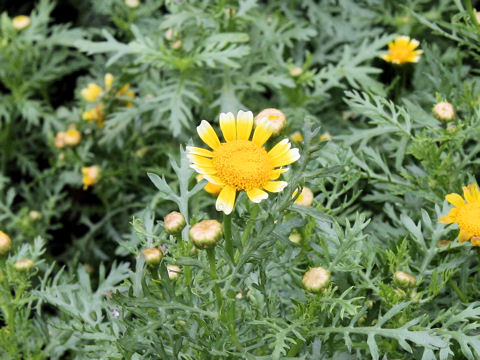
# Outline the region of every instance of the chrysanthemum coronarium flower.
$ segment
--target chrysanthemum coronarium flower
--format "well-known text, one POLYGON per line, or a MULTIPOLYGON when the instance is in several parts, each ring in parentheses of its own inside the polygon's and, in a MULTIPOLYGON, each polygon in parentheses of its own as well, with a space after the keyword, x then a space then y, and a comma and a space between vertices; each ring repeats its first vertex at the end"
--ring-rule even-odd
POLYGON ((82 136, 80 132, 76 129, 75 125, 71 124, 65 133, 63 137, 63 140, 66 146, 73 146, 71 147, 78 145, 81 140, 82 136))
POLYGON ((416 50, 419 45, 418 41, 407 36, 400 36, 393 41, 388 44, 389 49, 389 53, 382 55, 381 54, 381 58, 388 62, 390 62, 397 65, 401 65, 407 63, 414 63, 419 61, 420 57, 424 50, 416 50))
POLYGON ((452 104, 448 102, 444 101, 438 103, 434 106, 432 111, 434 116, 439 120, 443 122, 447 122, 453 120, 455 116, 455 112, 452 104))
POLYGON ((459 242, 463 243, 469 239, 474 246, 480 246, 480 193, 477 184, 471 184, 463 187, 463 192, 464 198, 460 195, 456 193, 453 193, 446 195, 445 199, 453 205, 456 206, 449 211, 448 215, 440 218, 439 223, 446 224, 456 223, 460 230, 458 237, 459 242))
POLYGON ((233 209, 237 191, 244 190, 251 201, 258 203, 269 197, 265 190, 272 192, 281 192, 287 185, 286 181, 276 181, 287 169, 282 167, 292 163, 299 159, 300 155, 298 149, 291 149, 291 145, 288 139, 282 140, 269 151, 265 150, 264 145, 272 134, 273 130, 270 123, 266 118, 258 122, 251 140, 249 140, 253 126, 253 114, 249 112, 239 111, 236 119, 232 113, 220 113, 220 126, 225 142, 221 143, 214 129, 207 121, 203 120, 197 130, 200 137, 212 150, 195 147, 187 147, 188 157, 192 163, 191 167, 212 183, 222 187, 216 202, 216 209, 230 215, 233 209))
POLYGON ((170 280, 175 280, 179 277, 180 273, 181 270, 180 270, 179 266, 175 265, 168 265, 167 268, 168 275, 170 280))
POLYGON ((83 177, 82 181, 84 185, 83 188, 85 190, 89 188, 87 187, 94 185, 99 181, 101 172, 101 168, 97 165, 92 166, 88 167, 84 167, 81 169, 83 177))
MULTIPOLYGON (((294 202, 294 204, 302 206, 311 206, 313 203, 314 199, 314 195, 311 189, 307 187, 303 187, 301 194, 298 196, 294 202)), ((297 194, 298 190, 295 190, 292 196, 293 198, 297 194)))
POLYGON ((0 255, 4 255, 5 254, 10 250, 11 244, 11 240, 9 236, 5 233, 2 231, 0 231, 0 255))
POLYGON ((113 83, 115 79, 113 75, 110 73, 108 73, 104 75, 104 80, 105 88, 108 92, 109 91, 112 89, 113 83))
POLYGON ((267 119, 271 126, 272 132, 273 135, 277 135, 285 128, 286 124, 286 118, 285 114, 281 111, 277 109, 273 108, 268 108, 261 111, 255 118, 255 126, 263 119, 267 119))
POLYGON ((305 289, 311 292, 319 292, 325 288, 329 284, 331 275, 330 272, 322 267, 316 267, 308 270, 304 275, 302 279, 302 282, 305 289))
POLYGON ((91 123, 91 122, 96 121, 99 126, 102 127, 104 126, 104 121, 105 117, 103 111, 103 103, 98 103, 97 106, 84 112, 82 115, 83 120, 85 120, 91 123))
POLYGON ((222 225, 216 220, 204 220, 192 226, 189 232, 189 236, 192 242, 196 248, 201 249, 207 249, 215 247, 218 243, 222 237, 223 233, 222 225))
POLYGON ((394 282, 399 286, 403 288, 408 288, 413 287, 416 285, 416 281, 415 277, 408 273, 401 271, 396 271, 394 275, 394 282))
POLYGON ((30 25, 31 21, 29 17, 25 15, 21 15, 17 16, 12 19, 12 23, 13 27, 17 30, 22 30, 26 28, 30 25))
POLYGON ((166 215, 164 219, 164 228, 167 233, 172 235, 176 235, 180 233, 183 229, 185 227, 186 223, 184 216, 180 213, 176 211, 173 211, 166 215))
POLYGON ((155 266, 159 264, 163 257, 163 253, 161 249, 156 247, 154 248, 149 248, 142 250, 142 252, 145 257, 145 261, 148 266, 155 266))
POLYGON ((87 85, 87 87, 81 90, 81 94, 84 99, 89 102, 95 102, 99 97, 102 94, 103 90, 100 86, 95 83, 92 82, 87 85))
POLYGON ((34 266, 34 262, 30 259, 23 259, 14 263, 14 268, 18 271, 22 272, 26 272, 30 271, 33 267, 34 266))

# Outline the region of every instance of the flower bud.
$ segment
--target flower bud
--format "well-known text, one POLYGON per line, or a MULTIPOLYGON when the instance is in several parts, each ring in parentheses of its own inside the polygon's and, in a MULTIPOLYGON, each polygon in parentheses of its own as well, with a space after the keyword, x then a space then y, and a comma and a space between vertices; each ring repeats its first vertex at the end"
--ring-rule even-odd
POLYGON ((322 267, 316 267, 308 270, 304 275, 302 279, 302 282, 306 290, 314 293, 319 292, 323 289, 329 284, 331 275, 330 272, 322 267))
POLYGON ((268 108, 261 111, 255 118, 255 123, 257 126, 261 119, 266 118, 271 126, 273 131, 273 135, 277 135, 285 128, 286 124, 286 117, 284 113, 277 109, 273 108, 268 108))
POLYGON ((34 263, 32 260, 28 259, 23 259, 16 262, 15 261, 14 268, 18 271, 22 272, 26 272, 30 271, 33 268, 34 264, 34 263))
POLYGON ((448 125, 447 127, 447 131, 451 133, 455 133, 457 130, 457 126, 453 125, 448 125))
MULTIPOLYGON (((310 206, 313 204, 314 196, 313 192, 309 188, 305 187, 303 187, 301 194, 298 196, 294 203, 297 205, 304 206, 310 206)), ((294 194, 293 192, 293 197, 297 194, 297 190, 295 190, 294 194)))
POLYGON ((171 46, 172 49, 175 50, 179 50, 182 46, 182 41, 180 40, 178 40, 174 42, 171 46))
POLYGON ((108 91, 110 91, 113 85, 114 79, 115 79, 113 75, 111 73, 107 73, 106 75, 105 73, 104 79, 105 89, 108 91))
POLYGON ((302 132, 296 131, 290 135, 291 142, 292 141, 297 143, 299 142, 303 142, 304 139, 301 133, 302 132))
POLYGON ((181 213, 174 211, 165 216, 164 221, 164 228, 167 233, 172 235, 176 235, 180 233, 184 228, 186 224, 186 222, 184 217, 181 213))
POLYGON ((56 148, 61 149, 64 147, 65 147, 65 138, 66 132, 60 131, 62 132, 58 132, 55 137, 54 144, 56 148))
POLYGON ((76 146, 81 140, 82 136, 80 132, 76 129, 75 125, 72 124, 69 128, 64 134, 63 139, 65 145, 70 146, 76 146))
POLYGON ((303 73, 303 69, 301 67, 295 66, 291 68, 290 68, 289 72, 292 77, 298 77, 303 73))
POLYGON ((29 17, 25 15, 21 15, 14 17, 12 20, 12 24, 15 29, 20 31, 26 28, 30 25, 31 21, 29 17))
POLYGON ((180 268, 176 265, 168 265, 167 268, 168 275, 170 280, 175 280, 179 277, 180 273, 180 268))
POLYGON ((214 220, 204 220, 194 225, 191 229, 189 233, 191 241, 197 248, 202 249, 206 249, 215 247, 219 241, 223 234, 222 225, 218 221, 214 220))
POLYGON ((89 102, 95 102, 101 94, 103 90, 100 86, 95 83, 91 82, 93 83, 89 83, 87 87, 81 90, 81 94, 84 99, 89 102))
POLYGON ((405 272, 401 271, 397 271, 394 275, 394 282, 399 286, 403 288, 407 288, 414 287, 416 284, 416 278, 411 275, 405 272))
POLYGON ((35 210, 31 210, 29 213, 29 216, 30 220, 34 221, 38 221, 42 219, 43 216, 41 212, 35 210))
POLYGON ((320 136, 320 141, 331 141, 333 139, 330 133, 328 132, 326 132, 320 136))
POLYGON ((435 105, 433 109, 433 115, 439 120, 443 122, 447 122, 453 120, 455 116, 454 108, 453 107, 451 103, 447 102, 440 102, 435 105))
POLYGON ((94 185, 99 181, 100 177, 101 169, 99 166, 95 165, 96 166, 84 167, 81 169, 83 177, 82 181, 84 185, 83 188, 85 190, 89 188, 87 187, 94 185))
POLYGON ((11 240, 9 236, 5 233, 2 231, 0 231, 0 255, 4 255, 5 254, 10 250, 11 246, 11 240))
POLYGON ((125 5, 130 8, 137 8, 140 4, 139 0, 125 0, 125 5))
POLYGON ((301 234, 295 231, 289 235, 289 240, 294 243, 298 244, 302 241, 302 237, 301 234))
POLYGON ((159 264, 163 257, 163 252, 158 248, 149 248, 142 250, 142 251, 145 257, 145 261, 148 266, 156 266, 159 264))
POLYGON ((168 29, 167 29, 164 36, 167 41, 172 41, 178 34, 177 30, 175 30, 171 28, 170 28, 168 29))

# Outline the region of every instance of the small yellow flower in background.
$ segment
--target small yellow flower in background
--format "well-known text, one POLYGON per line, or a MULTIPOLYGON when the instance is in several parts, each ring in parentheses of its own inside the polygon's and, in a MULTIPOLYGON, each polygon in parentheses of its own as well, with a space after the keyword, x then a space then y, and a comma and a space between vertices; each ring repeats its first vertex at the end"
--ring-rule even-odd
MULTIPOLYGON (((123 97, 128 97, 133 99, 135 96, 135 94, 133 90, 130 90, 130 84, 126 83, 117 93, 117 96, 120 97, 125 96, 123 97)), ((127 101, 125 106, 128 107, 130 107, 134 104, 130 101, 127 101)))
POLYGON ((89 186, 95 185, 99 180, 100 178, 101 168, 96 165, 88 167, 84 167, 81 169, 83 177, 82 181, 84 185, 83 186, 83 190, 87 190, 89 186))
POLYGON ((388 44, 389 49, 389 53, 381 56, 381 58, 388 62, 399 65, 407 63, 414 63, 419 61, 420 56, 423 52, 423 50, 415 50, 419 45, 418 41, 407 36, 400 36, 393 41, 388 44))
POLYGON ((455 116, 455 112, 452 104, 448 102, 444 101, 438 103, 434 106, 432 111, 434 116, 439 120, 445 122, 451 121, 453 120, 455 116))
POLYGON ((303 142, 304 139, 301 133, 302 132, 296 131, 290 135, 290 137, 291 141, 296 142, 303 142))
POLYGON ((138 0, 125 0, 125 3, 127 7, 134 8, 138 7, 140 5, 140 1, 138 0))
POLYGON ((320 141, 331 141, 333 139, 330 133, 328 132, 326 132, 320 136, 320 141))
POLYGON ((446 200, 455 206, 449 211, 448 215, 440 218, 439 223, 446 224, 456 223, 460 230, 458 237, 459 242, 463 243, 469 239, 474 246, 480 246, 480 193, 477 184, 471 184, 462 188, 463 189, 464 199, 458 193, 452 193, 445 196, 446 200))
POLYGON ((249 112, 239 111, 236 119, 232 113, 220 113, 220 127, 226 142, 221 143, 214 129, 207 121, 203 120, 197 128, 198 136, 214 151, 196 147, 187 146, 188 157, 194 170, 201 174, 210 182, 222 187, 216 202, 216 209, 227 214, 231 213, 235 204, 236 192, 244 190, 251 201, 258 203, 268 198, 268 194, 263 189, 273 193, 282 191, 287 185, 287 181, 276 181, 287 169, 282 167, 297 161, 300 157, 298 149, 291 149, 291 145, 288 139, 281 140, 268 153, 263 146, 273 133, 271 122, 265 119, 259 122, 255 128, 252 140, 249 140, 253 126, 253 114, 249 112))
POLYGON ((13 27, 17 30, 22 30, 26 28, 30 25, 31 21, 29 17, 25 15, 21 15, 17 16, 12 19, 12 23, 13 27))
MULTIPOLYGON (((298 196, 294 203, 294 204, 302 206, 310 206, 313 204, 314 196, 312 190, 307 187, 303 187, 301 194, 298 196)), ((297 194, 297 190, 295 190, 292 196, 293 198, 297 194)))
POLYGON ((263 118, 267 119, 271 126, 272 132, 273 135, 277 135, 285 128, 286 122, 286 117, 284 113, 277 109, 273 108, 268 108, 261 111, 255 118, 255 125, 257 125, 263 118))
POLYGON ((11 244, 11 240, 9 236, 5 233, 2 231, 0 231, 0 255, 4 255, 5 254, 10 250, 11 244))
POLYGON ((95 83, 89 83, 87 87, 81 90, 81 94, 84 99, 89 102, 94 102, 98 99, 101 94, 103 90, 100 86, 95 83))
MULTIPOLYGON (((222 190, 222 186, 210 182, 206 182, 208 183, 204 186, 204 190, 209 193, 214 195, 218 194, 222 190)), ((197 183, 204 179, 204 176, 200 174, 196 176, 197 183)))
POLYGON ((68 130, 64 133, 63 140, 66 146, 73 146, 71 147, 78 145, 81 140, 82 136, 80 132, 76 129, 75 124, 74 126, 73 124, 69 126, 68 130))
POLYGON ((104 77, 104 82, 106 91, 110 91, 112 88, 113 83, 115 78, 114 77, 111 73, 106 73, 104 77))
POLYGON ((99 103, 96 107, 89 110, 85 111, 82 115, 83 120, 85 120, 91 123, 91 122, 96 121, 99 126, 102 127, 104 126, 104 122, 103 105, 102 103, 99 103))

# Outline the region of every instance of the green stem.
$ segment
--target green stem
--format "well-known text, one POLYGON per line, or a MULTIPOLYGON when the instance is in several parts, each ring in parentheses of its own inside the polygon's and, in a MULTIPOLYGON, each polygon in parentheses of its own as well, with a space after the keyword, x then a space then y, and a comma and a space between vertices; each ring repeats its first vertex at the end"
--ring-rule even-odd
POLYGON ((233 262, 234 256, 234 251, 231 232, 232 220, 232 215, 230 214, 228 215, 224 214, 223 219, 223 225, 225 244, 225 249, 228 255, 233 262))
POLYGON ((254 204, 250 214, 250 218, 244 231, 242 235, 241 240, 242 248, 244 245, 248 238, 255 223, 257 216, 259 208, 259 204, 254 204))
POLYGON ((215 252, 215 248, 211 248, 207 249, 207 256, 210 267, 210 275, 212 279, 215 283, 214 287, 216 299, 217 307, 217 311, 220 313, 222 306, 222 296, 217 282, 218 278, 217 271, 216 272, 215 252))
POLYGON ((455 282, 450 279, 448 282, 449 284, 453 289, 459 297, 461 300, 461 301, 466 303, 470 301, 469 300, 467 296, 459 289, 455 282))

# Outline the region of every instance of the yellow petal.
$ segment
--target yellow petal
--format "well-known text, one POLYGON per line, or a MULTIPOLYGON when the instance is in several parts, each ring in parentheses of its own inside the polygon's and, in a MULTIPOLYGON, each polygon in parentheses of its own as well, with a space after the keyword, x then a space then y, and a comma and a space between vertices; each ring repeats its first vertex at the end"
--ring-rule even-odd
POLYGON ((452 193, 445 196, 445 199, 453 205, 458 208, 463 206, 465 204, 464 200, 460 195, 455 193, 452 193))
POLYGON ((192 154, 188 154, 187 157, 193 164, 203 167, 212 168, 214 167, 212 159, 207 158, 202 156, 192 154))
POLYGON ((236 125, 237 129, 236 133, 237 135, 237 139, 246 140, 248 140, 250 136, 252 130, 253 124, 253 114, 251 111, 245 112, 241 110, 237 113, 236 125))
POLYGON ((223 187, 218 196, 216 202, 216 210, 218 211, 222 211, 227 215, 231 213, 233 209, 235 201, 236 194, 236 190, 232 187, 227 185, 228 186, 223 187))
POLYGON ((471 244, 474 246, 480 246, 480 238, 478 237, 472 237, 471 240, 471 244))
POLYGON ((279 142, 268 152, 268 156, 272 159, 287 152, 290 149, 291 145, 288 139, 283 139, 283 140, 279 142))
POLYGON ((271 137, 273 130, 272 132, 272 127, 268 120, 266 118, 262 118, 258 123, 255 129, 252 141, 259 146, 263 146, 267 140, 271 137))
POLYGON ((210 158, 214 157, 213 156, 213 152, 209 150, 197 147, 189 146, 186 147, 187 153, 191 154, 198 155, 210 158))
POLYGON ((265 185, 263 187, 264 189, 270 192, 274 192, 275 193, 280 192, 289 184, 285 181, 270 181, 265 185))
POLYGON ((216 169, 208 167, 201 166, 193 164, 191 164, 190 167, 198 173, 204 175, 214 175, 217 173, 216 169))
POLYGON ((470 184, 467 186, 462 187, 464 195, 466 202, 468 203, 476 202, 480 201, 480 193, 477 184, 470 184))
POLYGON ((212 175, 205 175, 204 178, 209 181, 209 183, 215 184, 216 185, 223 186, 225 185, 219 177, 212 175))
POLYGON ((221 113, 219 117, 220 123, 220 127, 223 134, 224 138, 227 142, 232 141, 236 139, 236 124, 234 115, 230 112, 228 113, 221 113))
POLYGON ((272 170, 271 174, 270 175, 270 180, 274 180, 278 179, 281 175, 289 170, 289 168, 279 168, 281 169, 276 169, 272 170))
POLYGON ((296 161, 300 158, 300 154, 298 148, 293 148, 295 149, 290 149, 287 153, 280 157, 277 157, 274 161, 273 159, 271 165, 274 167, 278 167, 288 165, 296 161))
POLYGON ((260 189, 256 188, 248 190, 246 190, 247 195, 250 200, 255 203, 259 203, 264 200, 268 198, 268 194, 264 191, 260 189))
POLYGON ((205 120, 202 120, 201 124, 197 127, 197 132, 202 140, 211 148, 214 150, 218 148, 220 146, 220 142, 216 133, 212 126, 205 120))
POLYGON ((444 224, 450 224, 454 222, 454 220, 448 216, 444 216, 439 218, 439 223, 444 224))
POLYGON ((468 233, 461 230, 460 231, 458 237, 459 242, 462 243, 468 240, 472 237, 472 235, 468 233))

